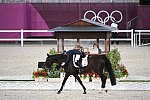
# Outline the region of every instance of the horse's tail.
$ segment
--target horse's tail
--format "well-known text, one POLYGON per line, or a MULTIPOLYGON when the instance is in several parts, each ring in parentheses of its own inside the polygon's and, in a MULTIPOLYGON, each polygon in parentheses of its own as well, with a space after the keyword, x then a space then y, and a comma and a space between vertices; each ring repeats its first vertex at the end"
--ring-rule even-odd
POLYGON ((114 74, 114 70, 112 68, 111 63, 107 57, 105 55, 105 65, 106 69, 108 72, 110 77, 111 85, 116 85, 116 79, 114 74))

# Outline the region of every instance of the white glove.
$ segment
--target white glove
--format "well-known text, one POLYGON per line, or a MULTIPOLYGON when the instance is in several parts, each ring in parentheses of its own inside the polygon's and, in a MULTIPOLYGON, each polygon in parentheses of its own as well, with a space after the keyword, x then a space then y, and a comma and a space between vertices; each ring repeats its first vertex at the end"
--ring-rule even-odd
POLYGON ((62 61, 61 66, 64 66, 65 64, 65 62, 63 62, 62 61))

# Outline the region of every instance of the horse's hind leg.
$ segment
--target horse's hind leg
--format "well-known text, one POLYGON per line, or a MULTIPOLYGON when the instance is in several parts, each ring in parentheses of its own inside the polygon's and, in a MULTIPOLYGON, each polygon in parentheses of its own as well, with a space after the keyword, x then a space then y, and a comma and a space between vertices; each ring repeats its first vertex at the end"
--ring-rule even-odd
POLYGON ((83 88, 84 92, 83 94, 86 94, 86 89, 81 80, 79 76, 77 75, 79 74, 77 74, 72 75, 76 78, 83 88))
POLYGON ((100 77, 102 82, 101 89, 102 87, 102 92, 104 90, 107 94, 107 90, 105 89, 106 81, 107 78, 103 73, 100 77))
POLYGON ((60 94, 63 89, 63 87, 65 84, 67 80, 70 75, 71 74, 67 74, 66 72, 64 79, 62 83, 62 85, 60 89, 57 93, 58 94, 60 94))

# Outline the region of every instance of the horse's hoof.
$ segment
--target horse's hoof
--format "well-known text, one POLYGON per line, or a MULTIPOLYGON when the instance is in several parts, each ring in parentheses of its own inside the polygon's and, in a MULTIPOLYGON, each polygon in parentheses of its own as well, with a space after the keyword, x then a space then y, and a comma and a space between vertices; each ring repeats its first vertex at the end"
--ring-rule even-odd
POLYGON ((98 93, 104 93, 104 94, 108 92, 107 88, 106 90, 102 90, 98 93))
POLYGON ((86 92, 82 93, 85 94, 86 94, 86 92))
POLYGON ((62 92, 58 91, 57 94, 60 94, 62 92))

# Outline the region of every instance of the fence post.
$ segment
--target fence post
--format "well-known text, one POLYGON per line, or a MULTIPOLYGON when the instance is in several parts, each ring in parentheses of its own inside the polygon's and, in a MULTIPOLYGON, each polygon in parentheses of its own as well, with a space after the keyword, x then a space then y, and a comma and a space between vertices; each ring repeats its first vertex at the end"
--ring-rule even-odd
POLYGON ((23 47, 23 29, 21 29, 21 47, 23 47))
POLYGON ((134 47, 134 33, 132 28, 131 31, 131 47, 134 47))
POLYGON ((137 36, 135 32, 134 34, 134 47, 136 47, 137 41, 137 36))
POLYGON ((141 46, 141 31, 139 31, 139 46, 141 46))

